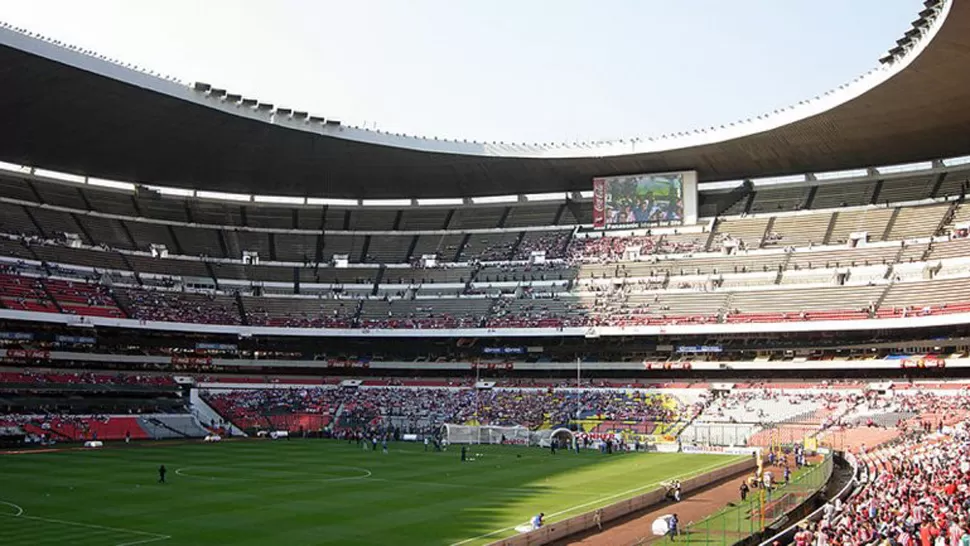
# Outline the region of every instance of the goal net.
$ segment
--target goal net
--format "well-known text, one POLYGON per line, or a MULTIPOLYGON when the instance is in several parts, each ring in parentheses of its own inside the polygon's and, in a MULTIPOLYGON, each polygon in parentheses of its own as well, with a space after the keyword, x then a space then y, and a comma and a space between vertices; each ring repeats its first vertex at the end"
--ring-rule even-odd
POLYGON ((530 432, 528 428, 521 426, 493 426, 485 425, 481 426, 446 424, 442 426, 442 437, 450 444, 507 444, 530 445, 530 432))
POLYGON ((545 448, 549 447, 554 443, 559 448, 568 449, 574 446, 575 437, 571 430, 563 428, 548 429, 532 432, 530 441, 530 445, 534 445, 545 448))

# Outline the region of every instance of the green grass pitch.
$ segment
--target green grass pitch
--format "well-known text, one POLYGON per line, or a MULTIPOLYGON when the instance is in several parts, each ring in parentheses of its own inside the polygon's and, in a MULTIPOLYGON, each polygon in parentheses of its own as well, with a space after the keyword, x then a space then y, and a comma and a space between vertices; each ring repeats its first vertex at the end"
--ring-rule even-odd
POLYGON ((534 447, 473 446, 468 453, 476 460, 461 464, 457 448, 441 453, 424 453, 422 444, 391 444, 389 454, 364 450, 344 442, 315 440, 293 441, 134 446, 129 448, 0 456, 0 544, 7 546, 74 545, 78 546, 287 545, 385 544, 406 545, 479 545, 515 534, 514 528, 541 511, 553 522, 648 491, 667 479, 699 474, 739 459, 734 456, 669 454, 620 454, 609 456, 594 452, 552 454, 534 447), (168 467, 168 484, 156 484, 159 463, 168 467))

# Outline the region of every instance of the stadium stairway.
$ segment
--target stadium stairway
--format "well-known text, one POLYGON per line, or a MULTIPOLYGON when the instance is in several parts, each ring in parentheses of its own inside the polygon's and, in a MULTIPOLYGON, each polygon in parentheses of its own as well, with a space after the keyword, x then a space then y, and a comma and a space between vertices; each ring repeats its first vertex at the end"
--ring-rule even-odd
POLYGON ((207 432, 193 415, 158 415, 156 416, 141 416, 137 419, 141 427, 152 439, 200 438, 206 436, 207 432))
POLYGON ((228 427, 232 436, 246 436, 244 431, 224 417, 204 400, 202 398, 198 388, 192 388, 190 392, 190 402, 191 412, 200 423, 212 423, 219 427, 228 427))

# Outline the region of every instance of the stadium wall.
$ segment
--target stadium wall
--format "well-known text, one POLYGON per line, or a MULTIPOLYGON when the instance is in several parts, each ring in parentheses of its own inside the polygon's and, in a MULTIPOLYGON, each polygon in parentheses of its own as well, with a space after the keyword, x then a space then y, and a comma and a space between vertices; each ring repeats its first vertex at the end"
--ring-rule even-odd
MULTIPOLYGON (((588 530, 596 526, 594 519, 594 510, 562 521, 551 523, 539 529, 491 543, 490 546, 532 546, 548 544, 574 534, 588 530)), ((682 493, 687 495, 725 479, 749 472, 756 468, 755 458, 751 457, 698 476, 682 481, 682 493)), ((658 487, 644 494, 602 508, 602 523, 606 523, 653 506, 665 500, 665 490, 662 486, 658 487)))

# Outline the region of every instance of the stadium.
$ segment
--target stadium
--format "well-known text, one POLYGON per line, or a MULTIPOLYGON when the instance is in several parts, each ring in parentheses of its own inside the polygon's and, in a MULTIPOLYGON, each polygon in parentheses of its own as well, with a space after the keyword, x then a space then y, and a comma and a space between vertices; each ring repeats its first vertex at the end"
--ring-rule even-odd
POLYGON ((970 532, 970 147, 970 2, 929 0, 875 69, 840 88, 781 110, 731 124, 652 138, 548 144, 453 141, 380 132, 238 94, 209 83, 172 80, 9 25, 0 26, 0 116, 0 436, 0 543, 7 545, 392 544, 485 545, 701 543, 759 545, 967 544, 970 532))

